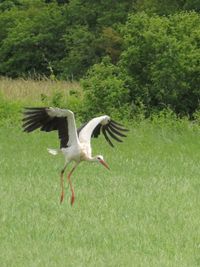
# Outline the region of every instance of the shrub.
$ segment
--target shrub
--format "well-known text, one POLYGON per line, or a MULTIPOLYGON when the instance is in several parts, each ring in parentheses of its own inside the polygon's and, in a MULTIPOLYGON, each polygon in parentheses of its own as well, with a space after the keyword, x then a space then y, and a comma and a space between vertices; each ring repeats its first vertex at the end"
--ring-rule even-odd
POLYGON ((87 116, 91 116, 104 113, 110 114, 117 110, 119 114, 119 110, 123 110, 123 106, 125 106, 129 99, 129 94, 128 90, 125 85, 124 81, 120 75, 120 69, 116 66, 110 63, 110 59, 106 58, 99 64, 96 64, 89 70, 85 79, 81 81, 85 95, 85 102, 84 104, 85 108, 85 112, 87 116))
POLYGON ((148 111, 156 109, 162 110, 164 108, 169 107, 174 110, 177 114, 192 114, 199 105, 200 93, 199 87, 200 81, 200 70, 199 66, 200 58, 200 51, 199 47, 200 35, 200 15, 194 12, 189 13, 181 13, 165 17, 160 17, 156 15, 150 17, 144 13, 134 14, 130 15, 125 27, 122 28, 124 35, 124 50, 121 56, 120 67, 125 70, 127 75, 126 82, 130 90, 131 101, 136 104, 138 101, 143 103, 148 111))
POLYGON ((96 58, 94 47, 95 35, 89 31, 88 27, 79 25, 77 26, 68 28, 65 33, 63 37, 63 41, 65 45, 65 49, 67 52, 59 63, 59 67, 62 73, 60 76, 65 79, 73 80, 75 78, 80 78, 93 63, 94 65, 96 58))
POLYGON ((67 109, 65 108, 72 110, 75 114, 77 118, 81 118, 82 114, 82 97, 79 92, 78 90, 72 89, 71 91, 70 89, 68 96, 64 96, 64 95, 61 91, 57 90, 54 91, 51 96, 47 96, 46 94, 41 94, 41 100, 44 105, 45 106, 49 106, 62 108, 67 109))
POLYGON ((1 14, 0 15, 0 25, 2 29, 0 31, 0 56, 0 75, 4 75, 12 77, 24 76, 28 76, 31 74, 40 73, 49 76, 51 73, 49 69, 49 65, 53 67, 56 75, 57 71, 57 63, 64 53, 64 45, 61 39, 64 29, 63 25, 64 23, 62 11, 56 4, 50 4, 48 5, 39 0, 35 1, 24 1, 23 6, 18 8, 14 8, 1 14))

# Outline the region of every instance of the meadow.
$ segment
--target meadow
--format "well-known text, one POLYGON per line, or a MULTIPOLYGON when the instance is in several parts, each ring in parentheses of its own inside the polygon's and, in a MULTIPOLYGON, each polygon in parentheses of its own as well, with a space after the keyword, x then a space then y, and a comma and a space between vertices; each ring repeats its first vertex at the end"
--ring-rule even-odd
POLYGON ((13 79, 2 77, 0 77, 0 92, 4 97, 4 98, 9 100, 12 101, 22 101, 26 102, 35 103, 41 102, 41 95, 45 95, 49 98, 53 93, 57 92, 61 92, 63 95, 65 99, 69 96, 69 91, 72 90, 79 90, 80 92, 80 86, 78 82, 59 81, 55 80, 51 80, 44 77, 39 80, 26 79, 20 78, 22 79, 13 79))
POLYGON ((39 267, 74 266, 112 266, 177 267, 200 266, 200 230, 199 225, 200 217, 199 208, 200 200, 199 196, 200 184, 199 175, 200 163, 200 127, 196 124, 183 120, 177 120, 173 118, 155 118, 152 120, 144 120, 127 124, 130 131, 122 144, 117 143, 114 149, 107 144, 103 137, 92 141, 93 147, 93 154, 102 154, 110 167, 110 171, 97 164, 81 163, 72 177, 76 197, 74 207, 70 206, 70 191, 66 184, 66 195, 63 204, 59 204, 60 192, 60 172, 64 162, 61 154, 55 157, 47 153, 47 147, 54 148, 58 147, 57 133, 44 133, 39 131, 29 134, 23 133, 20 124, 2 125, 0 132, 0 180, 1 188, 0 201, 1 205, 0 212, 0 267, 21 267, 34 266, 39 267))
POLYGON ((199 193, 200 186, 199 177, 200 147, 199 128, 185 123, 178 125, 154 125, 148 122, 144 122, 137 125, 129 126, 130 132, 123 144, 119 144, 113 149, 108 146, 103 138, 93 141, 94 154, 103 154, 111 169, 110 172, 97 164, 82 163, 73 175, 73 183, 75 188, 76 198, 74 206, 70 207, 70 191, 66 186, 66 197, 64 202, 61 206, 59 202, 60 192, 60 182, 59 173, 63 165, 63 160, 60 155, 56 158, 48 154, 46 148, 58 146, 56 133, 46 134, 39 131, 31 134, 22 133, 20 127, 1 128, 0 135, 0 178, 1 188, 0 201, 1 205, 0 214, 1 225, 0 236, 0 266, 4 267, 11 266, 15 267, 30 266, 150 266, 200 266, 199 193))

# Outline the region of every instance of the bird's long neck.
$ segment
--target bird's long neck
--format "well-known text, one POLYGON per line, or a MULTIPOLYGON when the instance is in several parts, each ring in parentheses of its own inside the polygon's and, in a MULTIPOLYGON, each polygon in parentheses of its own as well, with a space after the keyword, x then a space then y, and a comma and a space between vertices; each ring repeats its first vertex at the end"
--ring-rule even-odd
POLYGON ((90 156, 87 158, 87 161, 92 162, 96 162, 97 160, 95 156, 94 157, 90 156))
POLYGON ((88 161, 93 162, 97 161, 96 157, 90 157, 88 160, 88 161))

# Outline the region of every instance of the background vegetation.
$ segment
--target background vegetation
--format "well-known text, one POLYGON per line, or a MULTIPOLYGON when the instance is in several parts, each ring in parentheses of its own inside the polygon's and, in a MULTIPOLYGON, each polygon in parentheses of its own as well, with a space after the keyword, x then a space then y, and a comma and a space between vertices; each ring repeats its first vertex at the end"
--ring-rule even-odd
POLYGON ((87 104, 83 111, 83 116, 97 115, 99 111, 112 112, 116 111, 120 114, 132 117, 138 112, 142 110, 146 117, 156 111, 169 108, 181 117, 187 115, 193 118, 193 113, 199 109, 200 89, 199 91, 200 63, 200 2, 196 0, 171 1, 167 0, 144 0, 102 1, 98 2, 77 0, 66 1, 22 0, 12 0, 6 1, 0 0, 0 75, 15 78, 20 77, 37 79, 45 76, 53 80, 83 80, 82 85, 85 92, 87 104), (116 102, 116 95, 120 96, 116 102))
POLYGON ((147 267, 174 266, 179 267, 200 266, 199 210, 200 110, 199 106, 200 92, 200 4, 199 0, 124 0, 120 1, 46 0, 0 0, 0 82, 0 179, 1 189, 0 200, 1 204, 0 215, 0 267, 45 266, 141 266, 147 267), (24 106, 50 106, 68 107, 75 112, 78 125, 94 115, 105 113, 123 122, 130 130, 122 146, 118 144, 113 151, 101 137, 92 142, 94 154, 103 154, 111 169, 109 173, 100 166, 85 164, 79 166, 72 179, 74 184, 77 198, 73 209, 69 203, 70 194, 66 185, 66 198, 63 206, 59 204, 60 185, 59 174, 63 164, 63 157, 54 158, 46 152, 47 147, 58 147, 57 133, 44 134, 39 131, 29 134, 23 133, 21 126, 22 111, 24 106))

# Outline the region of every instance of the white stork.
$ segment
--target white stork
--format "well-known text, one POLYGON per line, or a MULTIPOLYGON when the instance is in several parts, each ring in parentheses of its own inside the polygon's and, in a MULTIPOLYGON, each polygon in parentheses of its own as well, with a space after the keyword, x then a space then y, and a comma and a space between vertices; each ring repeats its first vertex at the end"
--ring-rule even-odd
POLYGON ((100 134, 101 131, 109 144, 113 147, 113 144, 109 138, 109 136, 118 141, 119 142, 123 141, 117 136, 125 137, 125 135, 120 132, 129 131, 120 124, 116 122, 106 115, 97 117, 92 119, 77 129, 73 112, 67 109, 63 109, 50 107, 32 107, 30 108, 25 108, 24 113, 23 124, 23 128, 25 132, 32 132, 38 128, 42 131, 51 132, 49 131, 57 130, 60 141, 60 149, 48 149, 49 153, 56 155, 60 152, 64 155, 65 159, 65 164, 60 174, 61 178, 61 193, 60 202, 62 203, 64 196, 64 177, 63 179, 64 172, 67 166, 70 162, 75 161, 75 165, 69 173, 67 177, 72 195, 71 196, 71 205, 73 205, 75 199, 75 195, 71 180, 70 178, 73 172, 81 161, 98 162, 108 169, 110 169, 105 161, 104 162, 103 156, 99 155, 93 157, 91 147, 91 137, 97 138, 100 134))

